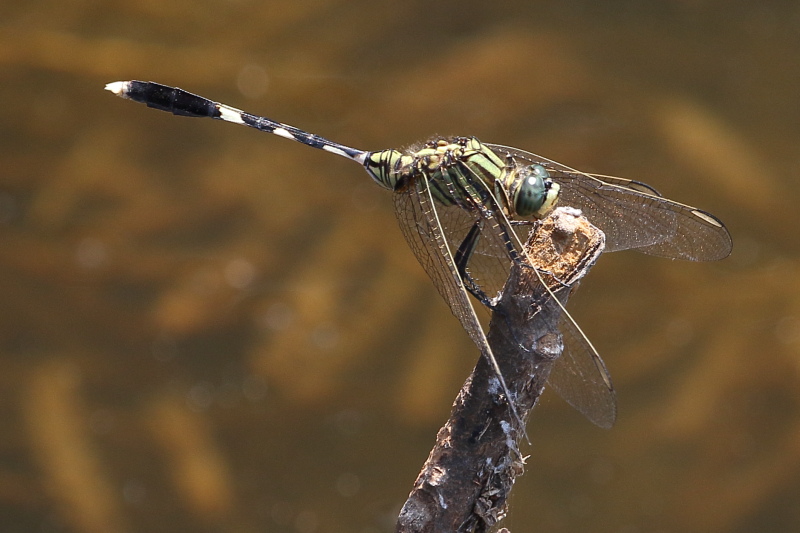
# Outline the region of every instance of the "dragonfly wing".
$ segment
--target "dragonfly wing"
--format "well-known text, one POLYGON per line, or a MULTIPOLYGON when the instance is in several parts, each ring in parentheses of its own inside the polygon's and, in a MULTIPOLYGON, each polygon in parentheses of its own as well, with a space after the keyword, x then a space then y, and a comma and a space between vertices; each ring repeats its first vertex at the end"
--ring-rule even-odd
MULTIPOLYGON (((529 224, 512 228, 495 203, 491 201, 488 209, 470 209, 455 205, 447 206, 433 200, 426 179, 419 178, 394 193, 395 211, 402 231, 410 247, 439 292, 480 350, 491 361, 495 360, 454 260, 456 251, 473 225, 480 220, 482 226, 481 234, 467 268, 471 278, 491 299, 501 290, 508 277, 512 261, 510 248, 521 251, 514 232, 525 233, 531 229, 529 224)), ((602 427, 612 427, 616 417, 616 402, 613 387, 604 364, 597 353, 572 319, 565 311, 559 321, 566 348, 562 356, 555 362, 548 381, 564 399, 593 422, 602 427)), ((531 262, 521 257, 526 264, 531 262)))
MULTIPOLYGON (((483 228, 475 250, 468 264, 468 271, 472 280, 491 298, 502 289, 510 273, 512 254, 525 265, 531 265, 536 262, 525 256, 521 243, 527 241, 534 222, 523 221, 512 225, 505 216, 489 190, 485 199, 488 209, 475 209, 474 213, 457 206, 441 207, 436 205, 441 227, 449 243, 460 243, 463 239, 476 216, 480 216, 483 228), (472 222, 468 223, 466 217, 472 222)), ((562 355, 555 361, 548 381, 566 401, 599 427, 610 428, 616 420, 616 397, 608 372, 601 358, 574 320, 562 306, 558 328, 562 332, 565 348, 562 355)), ((473 186, 480 187, 482 183, 474 179, 473 186)), ((551 297, 558 298, 557 294, 551 293, 551 297)))
POLYGON ((612 176, 589 173, 585 173, 589 176, 604 182, 616 185, 654 196, 662 197, 661 193, 649 185, 638 181, 612 176))
POLYGON ((581 209, 588 219, 606 234, 606 251, 623 250, 633 248, 648 254, 670 258, 700 261, 722 259, 730 254, 732 247, 731 237, 724 225, 715 217, 704 211, 660 197, 654 189, 641 183, 619 178, 593 176, 575 170, 543 157, 518 149, 496 145, 488 145, 500 155, 509 154, 521 164, 540 164, 547 168, 553 179, 561 185, 559 204, 581 209))
POLYGON ((616 418, 616 395, 607 368, 598 353, 570 318, 562 314, 559 325, 564 341, 564 349, 562 355, 554 362, 547 383, 569 404, 596 425, 608 429, 614 425, 616 418))
POLYGON ((467 265, 467 273, 473 283, 483 291, 487 298, 493 299, 499 296, 510 274, 512 249, 519 253, 520 247, 505 217, 496 215, 495 206, 491 206, 487 209, 470 211, 461 207, 453 206, 443 207, 436 205, 444 236, 454 253, 466 236, 464 220, 468 220, 466 231, 480 219, 482 228, 467 265))
MULTIPOLYGON (((464 286, 453 258, 455 250, 460 243, 449 243, 444 234, 438 211, 442 208, 432 200, 425 178, 420 177, 394 194, 395 213, 404 236, 410 247, 440 294, 484 356, 488 357, 491 362, 494 358, 479 320, 464 286)), ((459 214, 454 211, 453 215, 459 214)))
POLYGON ((639 251, 653 256, 701 261, 719 260, 729 256, 732 250, 732 238, 722 222, 713 215, 705 211, 692 207, 670 202, 673 208, 679 207, 687 212, 691 212, 691 216, 678 216, 676 220, 678 227, 672 238, 639 249, 639 251))

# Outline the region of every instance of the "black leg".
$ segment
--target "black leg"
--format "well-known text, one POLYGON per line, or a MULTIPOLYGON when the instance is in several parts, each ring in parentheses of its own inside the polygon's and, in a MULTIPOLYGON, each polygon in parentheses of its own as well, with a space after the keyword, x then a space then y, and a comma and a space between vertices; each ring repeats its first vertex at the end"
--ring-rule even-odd
POLYGON ((479 286, 471 276, 468 271, 468 264, 477 246, 477 244, 483 225, 483 219, 479 218, 473 225, 456 252, 454 258, 457 269, 466 289, 485 306, 492 308, 493 304, 484 291, 479 286))

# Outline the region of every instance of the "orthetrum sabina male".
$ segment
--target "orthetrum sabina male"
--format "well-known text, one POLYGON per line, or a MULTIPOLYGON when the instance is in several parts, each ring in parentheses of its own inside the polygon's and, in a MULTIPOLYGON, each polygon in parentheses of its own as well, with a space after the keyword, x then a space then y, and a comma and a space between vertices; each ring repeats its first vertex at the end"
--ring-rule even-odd
MULTIPOLYGON (((509 274, 512 261, 526 262, 521 244, 535 221, 545 216, 557 203, 580 209, 590 222, 606 234, 606 251, 633 249, 652 255, 696 261, 718 260, 730 255, 733 243, 723 223, 707 212, 663 198, 655 189, 636 181, 584 173, 523 150, 481 142, 472 136, 430 140, 419 149, 402 152, 397 150, 363 151, 345 146, 288 125, 247 113, 179 89, 150 82, 131 81, 110 83, 105 88, 119 96, 181 116, 208 117, 245 125, 342 156, 361 164, 376 184, 393 191, 396 215, 407 242, 456 317, 494 369, 507 399, 510 395, 468 294, 491 310, 509 274)), ((600 427, 610 427, 616 419, 615 392, 602 359, 569 314, 564 311, 559 326, 564 336, 565 352, 556 362, 548 381, 571 405, 600 427)), ((511 412, 517 413, 510 398, 511 412)))

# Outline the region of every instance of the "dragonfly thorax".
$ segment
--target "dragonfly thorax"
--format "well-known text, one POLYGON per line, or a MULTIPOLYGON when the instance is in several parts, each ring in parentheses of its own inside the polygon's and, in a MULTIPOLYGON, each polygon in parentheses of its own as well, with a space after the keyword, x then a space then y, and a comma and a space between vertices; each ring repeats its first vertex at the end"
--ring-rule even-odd
POLYGON ((490 194, 509 217, 541 218, 551 211, 556 202, 560 188, 552 179, 545 167, 539 164, 519 166, 513 158, 502 159, 498 154, 474 137, 455 137, 447 139, 435 139, 428 142, 419 150, 405 154, 393 149, 369 153, 364 162, 365 168, 374 180, 384 188, 397 190, 410 185, 418 179, 425 179, 432 197, 444 206, 457 205, 467 208, 480 204, 484 206, 490 194))
POLYGON ((383 187, 398 190, 416 183, 420 179, 424 179, 433 198, 445 205, 460 205, 466 207, 477 202, 483 203, 494 185, 505 180, 507 172, 507 164, 491 150, 474 137, 455 137, 453 138, 438 138, 425 143, 421 149, 405 154, 392 149, 369 153, 364 162, 365 168, 374 180, 383 187))
MULTIPOLYGON (((422 177, 430 181, 438 182, 442 180, 443 173, 449 175, 458 166, 468 161, 483 150, 483 146, 477 139, 457 137, 450 139, 435 139, 428 142, 419 150, 403 154, 395 149, 390 149, 369 153, 364 162, 366 170, 377 183, 383 187, 394 190, 404 187, 414 178, 422 177)), ((491 170, 492 177, 505 166, 498 160, 491 170)))

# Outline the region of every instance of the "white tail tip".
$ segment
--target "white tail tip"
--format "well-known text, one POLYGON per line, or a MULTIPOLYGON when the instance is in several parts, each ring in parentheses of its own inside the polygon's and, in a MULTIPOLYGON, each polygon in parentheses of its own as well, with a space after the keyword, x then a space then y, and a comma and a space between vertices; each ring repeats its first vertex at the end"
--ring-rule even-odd
POLYGON ((115 82, 109 83, 105 85, 105 89, 113 93, 118 96, 124 97, 126 93, 128 88, 129 82, 119 81, 115 82))

